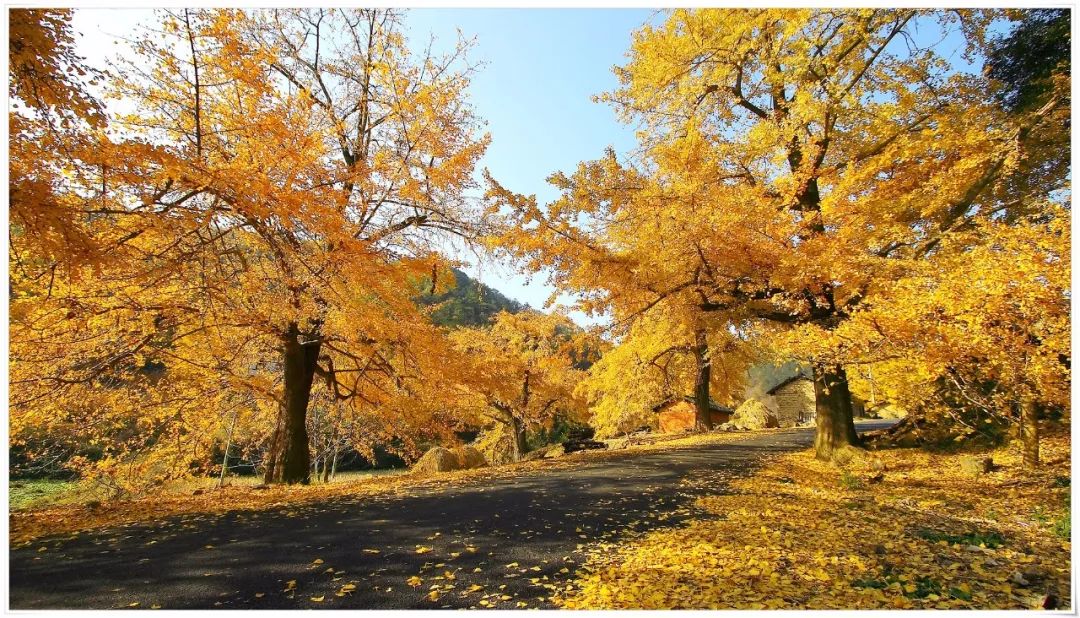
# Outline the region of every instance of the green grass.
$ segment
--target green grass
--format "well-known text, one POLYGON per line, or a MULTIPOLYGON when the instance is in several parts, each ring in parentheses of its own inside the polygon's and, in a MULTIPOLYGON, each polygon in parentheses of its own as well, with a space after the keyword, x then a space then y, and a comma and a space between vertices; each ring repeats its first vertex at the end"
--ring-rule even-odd
POLYGON ((934 530, 924 529, 916 533, 920 538, 935 543, 941 541, 945 541, 951 545, 956 544, 965 545, 984 546, 988 548, 995 548, 1000 547, 1005 544, 1005 539, 1000 534, 993 532, 974 531, 961 534, 952 534, 934 530))
MULTIPOLYGON (((10 511, 32 510, 55 506, 85 504, 97 501, 103 501, 103 493, 78 481, 42 479, 11 479, 9 486, 9 507, 10 511)), ((161 491, 166 494, 189 494, 198 489, 207 490, 217 487, 218 476, 180 480, 167 484, 161 491)), ((407 472, 406 468, 339 472, 327 485, 335 485, 379 477, 389 477, 407 472)), ((262 476, 234 476, 230 475, 225 478, 225 486, 255 486, 262 483, 262 476)), ((320 480, 312 485, 323 485, 320 480)))
MULTIPOLYGON (((941 595, 942 588, 939 582, 927 576, 916 576, 912 582, 914 590, 903 589, 904 597, 921 599, 933 594, 941 595)), ((884 589, 895 583, 903 586, 903 582, 890 572, 885 572, 881 578, 867 578, 853 580, 851 586, 857 588, 865 588, 884 589)), ((970 601, 970 595, 963 597, 964 593, 956 588, 950 589, 950 595, 956 598, 963 598, 970 601)))
POLYGON ((1058 537, 1066 540, 1070 540, 1071 534, 1071 510, 1066 499, 1065 509, 1064 513, 1055 517, 1046 510, 1042 506, 1036 507, 1031 516, 1032 520, 1041 526, 1049 529, 1058 537))
MULTIPOLYGON (((79 496, 87 491, 77 481, 46 479, 21 479, 9 481, 9 509, 13 511, 40 508, 75 502, 82 502, 79 496)), ((93 499, 88 496, 85 500, 93 499)))
POLYGON ((1071 540, 1071 511, 1067 509, 1064 514, 1054 521, 1052 528, 1053 532, 1060 538, 1067 540, 1071 540))
POLYGON ((862 481, 856 476, 845 470, 841 475, 840 482, 841 487, 850 490, 860 490, 863 486, 862 481))

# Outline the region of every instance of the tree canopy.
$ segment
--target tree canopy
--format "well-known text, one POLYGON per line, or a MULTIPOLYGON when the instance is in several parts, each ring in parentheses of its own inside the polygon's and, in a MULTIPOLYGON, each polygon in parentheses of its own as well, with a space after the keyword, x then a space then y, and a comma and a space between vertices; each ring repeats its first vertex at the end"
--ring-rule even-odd
MULTIPOLYGON (((1045 130, 1063 104, 1055 95, 1031 114, 1010 116, 987 95, 995 89, 988 77, 954 68, 938 45, 916 44, 914 26, 962 33, 969 57, 987 56, 986 27, 1004 14, 992 11, 844 10, 673 10, 664 22, 635 32, 628 63, 616 69, 621 87, 602 96, 626 121, 640 124, 641 154, 630 158, 608 155, 550 179, 563 196, 544 208, 491 182, 493 202, 513 220, 505 245, 533 268, 552 268, 552 281, 565 291, 580 293, 584 310, 611 310, 616 317, 689 310, 712 315, 713 332, 753 335, 779 354, 814 366, 818 403, 818 454, 826 458, 837 447, 856 442, 844 366, 882 361, 883 336, 875 331, 853 332, 844 325, 881 307, 920 302, 921 297, 899 289, 896 282, 912 282, 960 255, 974 257, 973 248, 995 244, 989 232, 1010 224, 1041 225, 1062 215, 1050 197, 1067 185, 1060 166, 1015 193, 1013 181, 1041 154, 1026 147, 1034 132, 1045 130)), ((1048 289, 1048 296, 1066 304, 1060 290, 1048 289)))

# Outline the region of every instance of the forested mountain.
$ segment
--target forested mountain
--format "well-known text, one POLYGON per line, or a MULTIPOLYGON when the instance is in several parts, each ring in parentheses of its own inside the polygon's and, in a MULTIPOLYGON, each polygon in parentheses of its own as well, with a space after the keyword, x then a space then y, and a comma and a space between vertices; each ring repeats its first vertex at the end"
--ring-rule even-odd
POLYGON ((510 313, 517 313, 527 308, 527 305, 506 297, 499 291, 471 278, 464 272, 455 268, 453 272, 456 280, 456 285, 445 293, 433 295, 425 294, 420 296, 415 300, 422 305, 442 305, 433 314, 433 321, 440 326, 454 327, 487 325, 494 315, 504 310, 510 313))

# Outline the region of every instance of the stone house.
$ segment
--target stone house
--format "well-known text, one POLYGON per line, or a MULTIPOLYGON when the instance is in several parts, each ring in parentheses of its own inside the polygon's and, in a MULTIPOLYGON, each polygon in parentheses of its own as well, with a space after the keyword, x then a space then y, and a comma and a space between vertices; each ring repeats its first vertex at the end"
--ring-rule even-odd
MULTIPOLYGON (((800 425, 813 424, 815 420, 816 399, 813 379, 804 373, 800 372, 779 383, 766 393, 774 398, 778 421, 781 427, 792 427, 800 425)), ((854 417, 859 418, 865 416, 865 403, 859 398, 852 394, 852 402, 854 417)))
POLYGON ((813 423, 815 416, 815 393, 812 379, 801 373, 797 373, 771 388, 767 393, 774 398, 777 418, 781 427, 792 427, 805 424, 813 423))
MULTIPOLYGON (((672 397, 653 407, 653 411, 658 414, 659 428, 660 433, 674 433, 690 431, 694 429, 696 414, 695 399, 689 395, 684 397, 672 397)), ((710 399, 710 420, 713 427, 730 420, 733 409, 718 404, 710 399)))

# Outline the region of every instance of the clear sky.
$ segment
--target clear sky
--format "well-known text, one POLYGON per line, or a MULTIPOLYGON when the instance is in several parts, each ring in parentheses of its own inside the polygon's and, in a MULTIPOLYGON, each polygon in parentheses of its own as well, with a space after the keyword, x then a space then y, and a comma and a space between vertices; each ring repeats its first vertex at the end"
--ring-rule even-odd
MULTIPOLYGON (((506 187, 523 194, 536 194, 542 202, 557 196, 544 179, 556 170, 572 170, 580 161, 599 157, 609 145, 622 152, 634 147, 633 130, 617 122, 612 108, 592 102, 591 97, 616 86, 612 67, 624 63, 632 31, 658 16, 654 10, 628 9, 411 9, 405 17, 411 44, 424 45, 432 33, 441 44, 452 45, 460 33, 477 41, 468 59, 484 63, 471 85, 471 99, 479 116, 485 120, 493 141, 481 165, 506 187)), ((116 38, 130 35, 140 21, 153 17, 151 11, 130 9, 79 9, 72 23, 79 36, 79 51, 92 64, 103 64, 107 56, 123 53, 127 47, 116 38)), ((543 274, 527 278, 508 265, 486 260, 465 270, 508 296, 541 308, 552 291, 543 274)))
MULTIPOLYGON (((591 101, 591 97, 617 86, 612 67, 624 63, 632 31, 657 16, 656 11, 635 9, 413 9, 408 16, 409 36, 422 45, 430 32, 444 42, 456 41, 458 28, 466 37, 476 36, 476 47, 469 59, 485 63, 472 83, 471 96, 479 115, 486 120, 493 141, 482 163, 503 186, 522 194, 536 194, 542 203, 558 196, 544 179, 556 170, 571 170, 582 160, 598 158, 609 145, 622 152, 634 147, 633 130, 617 122, 612 108, 591 101)), ((542 274, 529 279, 508 267, 488 262, 466 270, 508 296, 540 308, 552 291, 542 274)))

